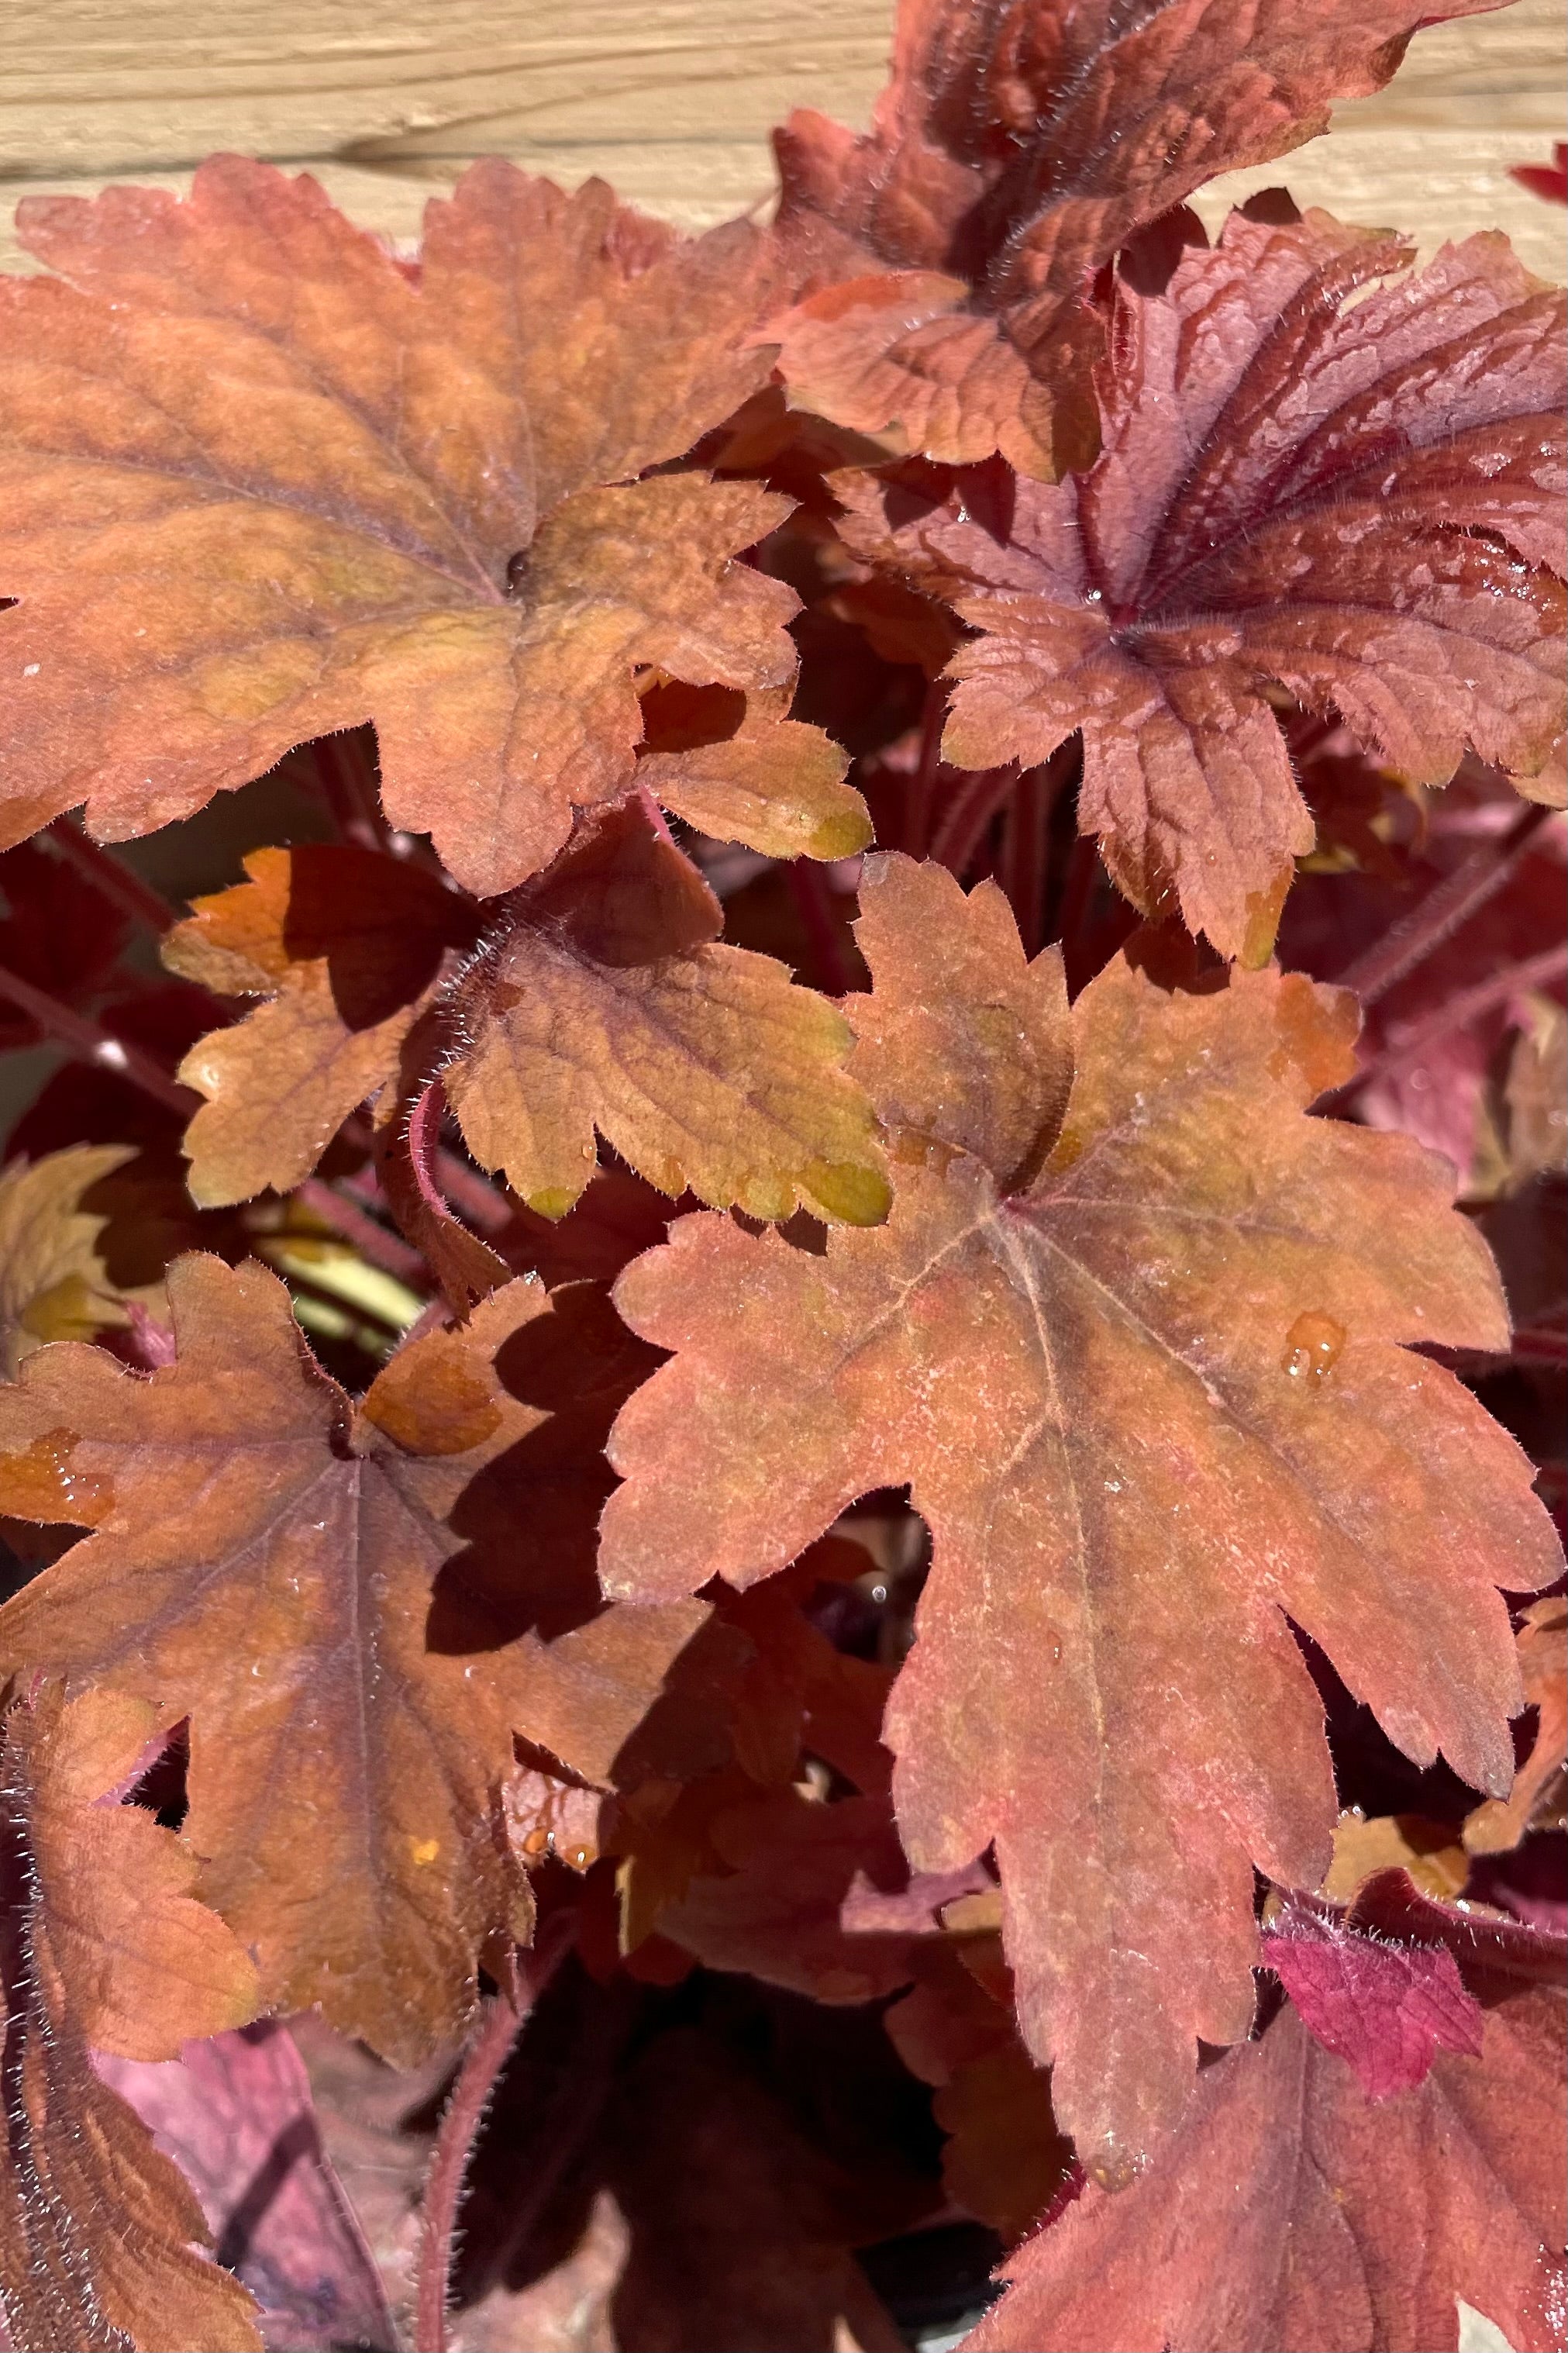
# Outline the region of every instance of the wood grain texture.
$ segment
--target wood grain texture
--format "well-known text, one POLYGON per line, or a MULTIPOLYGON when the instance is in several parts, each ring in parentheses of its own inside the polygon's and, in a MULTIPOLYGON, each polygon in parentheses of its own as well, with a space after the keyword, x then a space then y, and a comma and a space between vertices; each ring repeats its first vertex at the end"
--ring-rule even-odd
MULTIPOLYGON (((9 234, 14 197, 37 187, 86 191, 115 177, 181 186, 203 153, 224 147, 310 166, 356 218, 401 241, 416 236, 425 198, 479 153, 503 153, 570 185, 597 171, 630 198, 691 227, 769 201, 773 184, 767 129, 795 103, 863 122, 883 72, 892 0, 6 0, 0 97, 0 267, 27 267, 9 234)), ((1415 232, 1425 248, 1482 227, 1504 226, 1530 267, 1554 279, 1565 275, 1562 215, 1515 187, 1508 165, 1543 159, 1562 127, 1565 25, 1560 0, 1520 0, 1502 13, 1419 34, 1400 75, 1384 93, 1341 108, 1330 134, 1285 162, 1217 181, 1200 201, 1212 223, 1237 195, 1286 179, 1300 200, 1415 232)))

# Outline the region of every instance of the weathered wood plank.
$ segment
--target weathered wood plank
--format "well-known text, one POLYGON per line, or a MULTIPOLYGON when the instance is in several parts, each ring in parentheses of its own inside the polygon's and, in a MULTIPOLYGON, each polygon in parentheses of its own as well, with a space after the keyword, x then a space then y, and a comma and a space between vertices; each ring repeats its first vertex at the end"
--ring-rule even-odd
MULTIPOLYGON (((89 189, 118 176, 181 186, 201 154, 221 146, 310 165, 357 219, 400 240, 416 236, 424 198, 480 153, 502 153, 570 184, 597 170, 632 198, 693 227, 767 200, 772 185, 767 128, 796 102, 863 121, 881 76, 892 0, 223 0, 203 11, 176 0, 7 0, 0 96, 0 266, 26 266, 8 235, 12 199, 30 187, 89 189)), ((1561 126, 1565 38, 1562 0, 1520 0, 1510 9, 1420 34, 1389 90, 1341 109, 1331 134, 1280 163, 1215 184, 1200 201, 1212 224, 1236 195, 1285 180, 1301 201, 1412 230, 1425 248, 1485 226, 1506 227, 1531 268, 1563 277, 1563 216, 1513 186, 1508 164, 1542 159, 1561 126)))

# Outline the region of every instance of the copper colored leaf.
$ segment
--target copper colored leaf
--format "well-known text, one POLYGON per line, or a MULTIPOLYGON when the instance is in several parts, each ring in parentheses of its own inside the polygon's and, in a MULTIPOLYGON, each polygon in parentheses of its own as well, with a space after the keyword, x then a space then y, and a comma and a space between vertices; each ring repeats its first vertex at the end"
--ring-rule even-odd
POLYGON ((0 1374, 11 1378, 25 1357, 45 1342, 72 1336, 89 1338, 101 1327, 124 1319, 100 1255, 99 1242, 107 1219, 82 1208, 83 1196, 134 1155, 129 1146, 79 1146, 48 1155, 31 1166, 15 1164, 0 1176, 0 1374))
POLYGON ((463 902, 420 869, 353 847, 315 846, 259 849, 246 860, 248 881, 195 902, 195 912, 162 943, 168 967, 221 995, 268 997, 270 1000, 233 1028, 212 1031, 185 1055, 179 1076, 208 1098, 185 1132, 192 1194, 203 1205, 230 1204, 268 1187, 287 1192, 311 1171, 343 1120, 386 1082, 446 949, 472 942, 473 925, 463 902))
POLYGON ((1452 1826, 1410 1815, 1366 1817, 1359 1808, 1342 1813, 1335 1827, 1332 1862, 1319 1892, 1334 1904, 1348 1904, 1370 1877, 1388 1869, 1404 1870, 1426 1894, 1442 1901, 1461 1895, 1469 1874, 1469 1860, 1452 1826))
POLYGON ((122 1695, 92 1691, 66 1706, 58 1686, 47 1686, 5 1716, 5 1911, 0 1936, 7 2018, 3 2067, 6 2146, 0 2179, 0 2308, 13 2345, 83 2348, 83 2353, 185 2353, 193 2346, 244 2353, 260 2346, 246 2291, 197 2251, 208 2239, 200 2210, 180 2173, 154 2147, 132 2111, 92 2073, 89 2042, 152 2058, 171 2056, 184 2036, 204 2036, 244 2020, 257 2006, 257 1974, 230 1930, 190 1894, 196 1858, 144 1810, 115 1801, 145 1764, 156 1718, 147 1705, 122 1695))
POLYGON ((187 2043, 179 2057, 158 2063, 100 2057, 97 2071, 131 2105, 195 2189, 221 2258, 257 2296, 268 2353, 312 2353, 323 2343, 391 2347, 396 2337, 382 2284, 344 2192, 324 2152, 306 2071, 287 2027, 268 2021, 187 2043))
POLYGON ((999 926, 994 885, 966 900, 949 876, 892 857, 867 868, 868 938, 877 985, 857 1068, 905 1140, 887 1229, 830 1235, 824 1257, 712 1218, 686 1219, 619 1281, 616 1303, 636 1331, 675 1354, 621 1412, 609 1452, 626 1482, 607 1504, 600 1572, 611 1593, 651 1599, 699 1588, 715 1571, 742 1585, 783 1566, 857 1496, 905 1480, 932 1534, 933 1563, 886 1720, 900 1832, 916 1871, 953 1870, 994 1841, 1023 2031, 1037 2057, 1057 2061, 1057 2109, 1089 2162, 1115 2178, 1139 2166, 1189 2091, 1194 2041, 1235 2042, 1252 2019, 1253 1866, 1310 1887, 1327 1868, 1336 1810, 1319 1700, 1285 1617, 1311 1635, 1405 1752, 1501 1792, 1513 1774, 1507 1720, 1522 1700, 1499 1584, 1529 1591, 1557 1575, 1558 1549, 1523 1456, 1449 1373, 1401 1343, 1498 1345, 1506 1325, 1495 1274, 1474 1232, 1451 1212, 1447 1169, 1407 1142, 1302 1116, 1310 1101, 1349 1071, 1354 1010, 1344 997, 1268 969, 1204 994, 1171 993, 1118 957, 1064 1015, 1055 984, 1032 997, 1010 948, 984 985, 980 944, 999 926), (917 1094, 904 1040, 936 1037, 918 982, 939 926, 973 999, 917 1094), (1039 1071, 1039 1119, 1019 1191, 998 1191, 1017 1167, 1022 1068, 1039 1071))
POLYGON ((1382 2100, 1423 2083, 1439 2050, 1477 2056, 1481 2051, 1482 2013, 1465 1989, 1454 1956, 1444 1945, 1404 1945, 1362 1933, 1330 1907, 1295 1899, 1286 1903, 1262 1939, 1262 1954, 1319 2042, 1348 2062, 1370 2100, 1382 2100))
POLYGON ((780 364, 795 399, 849 427, 898 433, 901 446, 962 464, 1001 450, 1026 471, 1048 473, 1064 429, 1051 377, 1089 331, 1080 310, 1068 333, 1061 313, 1119 247, 1215 175, 1285 153, 1326 127, 1331 102, 1383 87, 1417 26, 1479 12, 1497 0, 1370 0, 1268 1, 1240 10, 1201 0, 1096 0, 1068 7, 1041 0, 900 0, 890 80, 863 136, 811 111, 795 112, 776 138, 784 192, 778 225, 788 244, 826 285, 768 328, 784 340, 780 364))
POLYGON ((1496 1853, 1516 1846, 1548 1809, 1551 1790, 1562 1788, 1568 1754, 1568 1604, 1561 1595, 1537 1601, 1528 1609, 1518 1637, 1519 1658, 1525 1695, 1537 1711, 1533 1736, 1507 1798, 1485 1800, 1466 1820, 1462 1834, 1464 1848, 1472 1854, 1496 1853))
POLYGON ((948 2137, 942 2151, 943 2183, 952 2200, 1012 2243, 1026 2235, 1065 2189, 1072 2170, 1072 2149, 1058 2126, 1051 2102, 1048 2073, 1032 2062, 1018 2035, 1011 2009, 1010 1984, 994 1936, 944 1941, 915 1956, 916 1985, 884 2014, 887 2031, 910 2070, 938 2088, 932 2113, 948 2137))
MULTIPOLYGON (((1084 2345, 1112 2344, 1129 2353, 1248 2353, 1261 2346, 1290 2353, 1454 2353, 1460 2298, 1485 2315, 1520 2353, 1542 2353, 1560 2341, 1564 2198, 1560 2141, 1565 2071, 1562 1940, 1537 1936, 1526 1967, 1488 1950, 1488 1924, 1465 1923, 1472 1959, 1459 1964, 1486 2004, 1480 2057, 1440 2054, 1420 2087, 1374 2107, 1342 2059, 1324 2050, 1288 2006, 1258 2042, 1227 2054, 1204 2073, 1179 2131, 1151 2174, 1114 2200, 1095 2187, 1006 2263, 1011 2290, 964 2341, 966 2353, 1080 2353, 1084 2345)), ((1531 1932, 1501 1931, 1515 1947, 1531 1932)))
POLYGON ((1527 776, 1542 765, 1563 727, 1562 292, 1531 280, 1495 236, 1446 249, 1422 275, 1345 307, 1350 292, 1405 265, 1407 249, 1376 232, 1343 229, 1321 214, 1279 227, 1233 214, 1216 249, 1188 248, 1163 294, 1118 285, 1110 357, 1098 376, 1105 448, 1089 473, 1052 488, 992 465, 983 475, 846 483, 850 544, 949 599, 979 635, 955 656, 944 755, 968 769, 1039 762, 1081 728, 1085 760, 1079 814, 1124 892, 1147 913, 1173 907, 1226 955, 1267 955, 1294 860, 1314 835, 1269 696, 1282 686, 1311 711, 1339 714, 1354 736, 1413 783, 1445 783, 1466 748, 1527 776))
POLYGON ((752 1974, 827 2002, 863 2003, 909 1981, 910 1944, 907 1933, 845 1931, 839 1917, 858 1875, 897 1888, 908 1876, 885 1799, 855 1797, 821 1804, 785 1788, 728 1808, 710 1825, 709 1837, 729 1876, 693 1876, 679 1901, 658 1912, 658 1932, 685 1947, 710 1968, 752 1974))
POLYGON ((4 281, 5 360, 0 366, 0 594, 21 601, 0 623, 14 686, 0 779, 9 839, 82 798, 100 839, 142 834, 264 771, 292 745, 371 720, 378 732, 384 808, 395 826, 432 832, 450 870, 481 896, 509 888, 547 862, 569 834, 573 807, 616 795, 629 780, 641 730, 634 675, 645 668, 742 690, 783 687, 794 674, 791 591, 731 561, 786 511, 752 485, 642 472, 682 455, 766 377, 768 359, 741 345, 766 297, 769 264, 759 232, 738 223, 692 243, 619 206, 601 182, 568 195, 494 159, 430 207, 416 275, 337 214, 315 183, 228 156, 204 165, 186 201, 142 189, 30 202, 21 234, 56 276, 4 281))
POLYGON ((202 903, 164 951, 178 970, 216 988, 268 992, 271 1000, 234 1028, 212 1032, 186 1055, 181 1074, 210 1098, 186 1132, 196 1198, 226 1202, 299 1182, 358 1103, 385 1089, 377 1114, 389 1141, 403 1133, 435 1068, 474 1156, 505 1174, 531 1209, 558 1219, 572 1207, 596 1169, 596 1129, 639 1173, 666 1192, 783 1218, 802 1199, 823 1214, 868 1222, 883 1214, 887 1195, 868 1105, 842 1068, 851 1038, 839 1014, 765 957, 716 944, 722 911, 693 866, 675 848, 652 806, 635 798, 585 824, 546 872, 496 908, 469 955, 441 975, 443 951, 475 940, 479 911, 398 861, 353 849, 265 850, 250 860, 252 881, 202 903))
POLYGON ((638 1173, 671 1196, 689 1188, 714 1207, 733 1204, 761 1218, 785 1218, 799 1202, 829 1218, 872 1223, 886 1211, 887 1192, 865 1096, 842 1070, 851 1033, 826 1000, 795 985, 773 959, 713 943, 722 919, 718 903, 691 866, 633 805, 585 830, 538 888, 511 903, 487 936, 447 1008, 457 1042, 443 1080, 469 1148, 484 1167, 501 1170, 531 1208, 559 1218, 572 1207, 596 1166, 595 1128, 638 1173))
POLYGON ((848 756, 820 729, 786 717, 789 696, 784 691, 744 695, 721 690, 698 691, 673 683, 650 690, 642 699, 646 749, 637 770, 638 781, 666 807, 710 837, 745 843, 768 857, 836 860, 865 849, 871 839, 871 826, 859 794, 844 783, 848 756))
POLYGON ((505 1366, 551 1330, 552 1309, 538 1285, 509 1285, 460 1333, 437 1333, 398 1352, 357 1411, 308 1356, 281 1284, 262 1269, 192 1257, 169 1272, 178 1361, 148 1378, 129 1374, 100 1352, 70 1345, 37 1353, 0 1400, 0 1501, 39 1518, 82 1519, 73 1488, 89 1488, 97 1529, 0 1612, 0 1647, 6 1661, 101 1681, 147 1699, 163 1725, 191 1717, 189 1839, 205 1862, 200 1889, 256 1953, 268 1998, 287 2008, 312 2004, 396 2060, 410 2060, 460 2031, 474 2000, 476 1957, 488 1937, 528 1926, 527 1888, 508 1851, 499 1802, 515 1727, 568 1756, 574 1738, 616 1748, 702 1611, 643 1621, 619 1683, 602 1662, 616 1638, 592 1624, 547 1646, 530 1630, 565 1598, 570 1626, 586 1614, 570 1592, 604 1488, 593 1410, 586 1447, 580 1416, 524 1404, 506 1386, 505 1366), (38 1440, 63 1467, 51 1509, 40 1493, 38 1440), (533 1567, 519 1519, 553 1549, 533 1567))

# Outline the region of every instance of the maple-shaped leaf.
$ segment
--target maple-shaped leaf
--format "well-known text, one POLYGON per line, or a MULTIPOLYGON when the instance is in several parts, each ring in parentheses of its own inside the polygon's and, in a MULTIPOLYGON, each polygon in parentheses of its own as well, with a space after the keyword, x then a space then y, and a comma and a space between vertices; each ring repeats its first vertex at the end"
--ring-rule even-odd
POLYGON ((1321 0, 1310 10, 1279 0, 1236 11, 1196 0, 1095 0, 1068 8, 1040 0, 900 0, 890 79, 862 136, 813 111, 796 111, 775 137, 783 185, 778 232, 826 284, 767 329, 782 339, 781 368, 795 402, 862 432, 897 432, 904 448, 960 463, 1000 450, 1026 470, 1049 475, 1063 427, 1052 410, 1069 386, 1073 351, 1093 330, 1074 298, 1126 241, 1215 175, 1284 154, 1326 128, 1331 102, 1382 88, 1417 26, 1483 11, 1499 1, 1321 0))
POLYGON ((257 1972, 230 1929, 190 1894, 197 1857, 143 1808, 116 1802, 160 1745, 153 1710, 128 1695, 96 1691, 66 1704, 57 1685, 13 1705, 5 1719, 4 1880, 0 1952, 7 2013, 3 2063, 6 2142, 0 2174, 0 2310, 13 2345, 84 2348, 84 2353, 180 2353, 193 2346, 245 2353, 260 2347, 248 2295, 198 2251, 208 2239, 200 2209, 178 2169, 158 2151, 132 2111, 92 2073, 89 2044, 149 2060, 173 2057, 184 2037, 204 2037, 250 2017, 258 2003, 257 1972))
MULTIPOLYGON (((866 1099, 842 1068, 851 1039, 841 1015, 767 957, 715 943, 723 912, 707 885, 639 803, 627 803, 587 822, 547 872, 488 914, 392 859, 345 848, 261 851, 250 860, 251 881, 205 902, 164 944, 168 962, 212 988, 271 996, 241 1023, 204 1038, 181 1064, 181 1075, 209 1098, 186 1132, 193 1194, 203 1203, 226 1203, 300 1181, 356 1104, 389 1087, 406 1054, 410 1096, 439 1068, 446 1093, 474 1156, 506 1176, 531 1209, 560 1219, 595 1175, 596 1129, 637 1172, 666 1191, 776 1219, 804 1201, 825 1216, 872 1222, 885 1211, 887 1192, 866 1099), (443 953, 477 936, 472 954, 438 981, 443 953)), ((408 1104, 389 1092, 384 1117, 401 1130, 408 1104)))
POLYGON ((1564 2211, 1561 2124, 1565 2073, 1563 1940, 1424 1905, 1418 1917, 1435 1946, 1454 1940, 1461 1970, 1484 2007, 1479 2057, 1439 2053, 1421 2086, 1374 2106, 1344 2061, 1323 2048, 1288 2005, 1260 2038, 1205 2070, 1181 2127, 1151 2173, 1114 2200, 1095 2187, 1006 2263, 1010 2291, 964 2341, 965 2353, 1070 2353, 1105 2342, 1140 2353, 1177 2346, 1199 2353, 1427 2353, 1458 2345, 1458 2298, 1486 2316, 1518 2353, 1543 2353, 1561 2343, 1564 2211))
POLYGON ((1217 248, 1188 248, 1163 294, 1118 284, 1110 357, 1098 375, 1105 447, 1089 472, 1053 487, 994 463, 977 473, 843 478, 851 547, 944 596, 979 634, 955 655, 944 755, 966 769, 1039 762, 1079 729, 1085 747, 1079 815, 1121 888, 1146 913, 1173 907, 1227 955, 1267 955, 1294 860, 1314 838, 1271 698, 1281 686, 1311 711, 1339 714, 1353 735, 1414 783, 1445 783, 1467 747, 1525 777, 1542 767, 1563 725, 1563 292, 1532 280, 1495 235, 1446 248, 1422 275, 1346 304, 1347 295, 1408 261, 1397 240, 1314 215, 1279 226, 1232 214, 1217 248))
POLYGON ((191 1718, 188 1836, 205 1861, 200 1889, 254 1951, 271 2002, 321 2010, 395 2060, 410 2060, 460 2031, 475 1999, 477 1957, 489 1937, 526 1930, 531 1906, 500 1815, 515 1728, 571 1757, 576 1741, 615 1752, 704 1611, 633 1622, 623 1642, 616 1615, 545 1644, 531 1630, 583 1576, 604 1480, 598 1437, 626 1385, 627 1350, 608 1368, 584 1450, 581 1411, 554 1419, 507 1386, 554 1315, 541 1286, 520 1282, 497 1294, 462 1332, 435 1332, 395 1355, 357 1411, 308 1356, 281 1283, 254 1262, 235 1270, 199 1255, 178 1261, 167 1277, 178 1359, 151 1377, 131 1374, 102 1352, 69 1343, 36 1353, 0 1399, 0 1501, 18 1515, 86 1525, 94 1530, 0 1611, 0 1658, 136 1693, 168 1724, 191 1718), (515 1534, 531 1520, 538 1555, 515 1534))
POLYGON ((186 200, 137 188, 28 203, 20 235, 57 276, 6 279, 0 387, 0 596, 20 600, 0 621, 12 687, 0 770, 5 836, 14 840, 83 798, 96 836, 123 839, 186 815, 308 739, 371 721, 378 733, 384 806, 394 826, 432 832, 450 871, 481 896, 510 888, 545 863, 568 836, 574 807, 616 796, 629 782, 641 731, 636 681, 647 670, 743 691, 782 688, 795 676, 791 590, 731 560, 788 512, 778 496, 689 471, 638 478, 684 453, 767 376, 767 355, 742 349, 776 268, 759 232, 738 222, 693 242, 620 206, 601 182, 570 195, 491 159, 430 206, 416 274, 340 216, 312 181, 226 156, 204 164, 186 200))
POLYGON ((570 1208, 596 1167, 595 1128, 635 1170, 664 1191, 780 1219, 800 1203, 830 1219, 873 1224, 885 1213, 888 1196, 866 1097, 842 1068, 852 1037, 839 1011, 791 979, 773 958, 716 943, 723 912, 704 881, 637 806, 626 805, 584 829, 546 878, 506 909, 481 943, 446 1009, 457 1039, 442 1079, 470 1151, 485 1168, 500 1170, 529 1206, 556 1218, 570 1208))
POLYGON ((621 1278, 615 1296, 632 1329, 675 1354, 620 1413, 609 1453, 626 1482, 606 1506, 600 1573, 609 1592, 651 1599, 781 1567, 858 1495, 906 1480, 932 1535, 933 1562, 885 1722, 901 1836, 916 1871, 952 1870, 994 1842, 1023 2032, 1037 2058, 1057 2061, 1057 2110, 1088 2161, 1113 2178, 1140 2163, 1190 2088, 1193 2041, 1235 2042, 1252 2020, 1253 1864, 1298 1886, 1321 1880, 1336 1811, 1319 1699, 1286 1617, 1314 1639, 1404 1751, 1500 1793, 1513 1777, 1507 1720, 1522 1700, 1500 1585, 1529 1591, 1558 1574, 1558 1547, 1522 1453, 1448 1372, 1400 1343, 1498 1345, 1506 1316, 1485 1248, 1450 1208, 1451 1172, 1411 1143, 1302 1115, 1351 1066, 1352 1001, 1270 969, 1205 993, 1171 992, 1119 956, 1067 1011, 1058 951, 1027 965, 994 885, 966 898, 944 871, 892 857, 868 865, 858 934, 877 981, 870 1000, 854 999, 858 1070, 895 1140, 897 1190, 885 1230, 830 1235, 824 1257, 714 1218, 688 1218, 621 1278), (931 971, 941 956, 952 994, 932 1003, 931 971))

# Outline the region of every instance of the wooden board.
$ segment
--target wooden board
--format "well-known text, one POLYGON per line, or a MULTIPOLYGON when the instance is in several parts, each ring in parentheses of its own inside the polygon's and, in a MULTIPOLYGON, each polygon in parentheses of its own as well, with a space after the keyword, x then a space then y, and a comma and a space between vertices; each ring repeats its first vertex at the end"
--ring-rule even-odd
MULTIPOLYGON (((27 267, 9 234, 15 196, 35 187, 87 191, 116 176, 181 186, 203 153, 226 147, 311 167, 358 220, 402 241, 416 237, 424 199, 479 153, 504 153, 569 185, 599 171, 629 197, 692 227, 767 201, 773 185, 766 132, 795 103, 863 122, 883 71, 892 0, 7 0, 0 22, 0 266, 27 267)), ((1565 41, 1563 0, 1519 0, 1512 8, 1417 35, 1403 71, 1384 93, 1341 108, 1331 133, 1284 162, 1216 183, 1199 201, 1212 223, 1237 194, 1286 180, 1300 200, 1414 232, 1426 249, 1481 227, 1504 226, 1531 269, 1564 277, 1563 216, 1508 180, 1509 164, 1543 160, 1562 127, 1565 41)))

